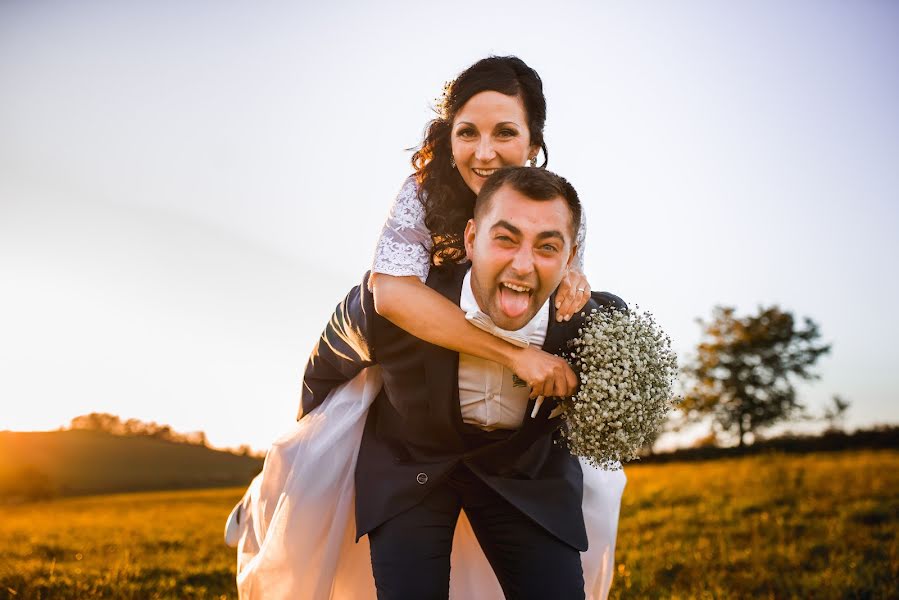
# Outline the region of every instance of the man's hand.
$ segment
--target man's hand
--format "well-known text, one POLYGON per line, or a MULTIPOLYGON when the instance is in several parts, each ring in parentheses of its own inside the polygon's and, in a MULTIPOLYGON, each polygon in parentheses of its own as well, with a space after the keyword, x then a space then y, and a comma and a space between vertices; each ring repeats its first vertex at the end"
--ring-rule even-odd
POLYGON ((584 274, 576 268, 572 267, 567 272, 560 282, 555 298, 556 314, 557 321, 569 320, 573 314, 581 310, 590 298, 591 288, 584 274))
POLYGON ((535 398, 539 396, 550 397, 568 397, 573 395, 576 391, 578 383, 577 377, 566 361, 562 358, 532 347, 520 349, 516 355, 511 368, 515 374, 529 385, 531 389, 530 398, 535 398))

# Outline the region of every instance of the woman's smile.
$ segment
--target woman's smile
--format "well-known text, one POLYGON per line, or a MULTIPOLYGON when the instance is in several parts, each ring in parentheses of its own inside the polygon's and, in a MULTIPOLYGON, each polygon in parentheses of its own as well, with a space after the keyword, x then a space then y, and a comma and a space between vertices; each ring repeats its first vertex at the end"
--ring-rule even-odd
POLYGON ((472 172, 478 176, 483 178, 487 178, 498 170, 498 167, 494 168, 476 168, 472 167, 472 172))

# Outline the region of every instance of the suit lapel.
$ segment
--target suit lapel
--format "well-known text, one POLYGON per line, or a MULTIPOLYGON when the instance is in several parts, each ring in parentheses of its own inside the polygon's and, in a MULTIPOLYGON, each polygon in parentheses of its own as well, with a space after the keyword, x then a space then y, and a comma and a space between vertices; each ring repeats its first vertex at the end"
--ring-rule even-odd
POLYGON ((562 349, 563 344, 567 339, 566 333, 572 322, 556 322, 556 313, 555 302, 556 294, 554 291, 549 300, 549 315, 545 340, 543 346, 543 350, 552 354, 559 354, 562 349))
MULTIPOLYGON (((458 375, 459 353, 431 344, 425 344, 425 356, 424 363, 430 403, 429 409, 450 425, 461 437, 463 426, 459 396, 458 375)), ((459 265, 451 264, 439 267, 433 267, 426 284, 458 306, 460 301, 462 284, 468 268, 468 263, 459 265)))

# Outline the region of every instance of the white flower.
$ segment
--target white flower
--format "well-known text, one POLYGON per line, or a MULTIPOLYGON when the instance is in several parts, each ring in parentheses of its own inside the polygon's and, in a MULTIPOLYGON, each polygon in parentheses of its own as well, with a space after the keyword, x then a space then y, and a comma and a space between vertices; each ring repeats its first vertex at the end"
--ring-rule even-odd
POLYGON ((620 468, 620 462, 633 459, 646 440, 652 439, 674 405, 672 390, 677 371, 677 361, 668 337, 657 325, 650 313, 612 311, 599 313, 594 310, 587 317, 573 346, 576 350, 571 355, 582 384, 576 396, 566 403, 566 427, 562 430, 571 452, 602 468, 620 468))

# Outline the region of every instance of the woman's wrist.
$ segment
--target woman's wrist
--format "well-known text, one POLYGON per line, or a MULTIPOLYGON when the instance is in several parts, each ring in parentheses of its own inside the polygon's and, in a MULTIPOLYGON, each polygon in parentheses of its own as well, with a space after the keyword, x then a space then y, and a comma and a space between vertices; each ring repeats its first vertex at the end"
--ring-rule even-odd
POLYGON ((502 339, 491 335, 490 337, 496 341, 491 343, 495 352, 495 356, 492 360, 500 364, 514 372, 521 358, 525 352, 525 349, 514 345, 502 339))

